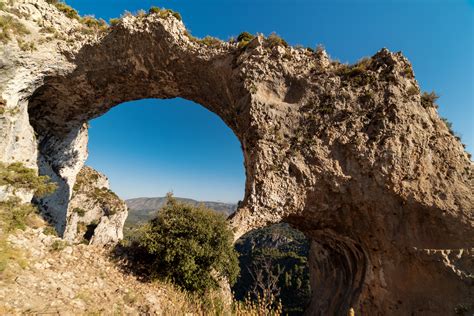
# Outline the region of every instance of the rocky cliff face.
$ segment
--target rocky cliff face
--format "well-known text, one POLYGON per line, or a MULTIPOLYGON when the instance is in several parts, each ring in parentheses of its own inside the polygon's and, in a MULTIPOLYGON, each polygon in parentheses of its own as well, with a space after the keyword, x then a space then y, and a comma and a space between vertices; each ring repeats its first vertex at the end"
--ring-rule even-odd
POLYGON ((83 167, 77 176, 73 189, 73 193, 69 203, 66 230, 64 234, 64 239, 79 241, 86 240, 93 244, 99 244, 103 245, 116 243, 123 238, 123 227, 128 214, 127 207, 123 201, 114 193, 110 190, 108 180, 106 176, 89 167, 83 167))
POLYGON ((244 200, 231 220, 238 236, 251 229, 282 221, 290 223, 311 238, 311 268, 314 297, 308 314, 345 314, 352 306, 358 314, 382 315, 409 314, 451 314, 456 309, 471 308, 473 300, 473 260, 474 236, 472 163, 459 140, 454 137, 438 115, 434 104, 423 102, 410 63, 402 54, 383 50, 353 66, 342 65, 329 59, 325 52, 288 47, 280 39, 257 37, 247 44, 197 40, 188 34, 182 22, 171 14, 156 14, 124 17, 118 24, 103 30, 90 30, 41 0, 20 0, 0 15, 13 15, 31 31, 23 40, 35 42, 35 51, 23 50, 15 40, 3 44, 0 56, 0 91, 2 99, 0 162, 21 161, 52 177, 60 186, 56 193, 40 202, 43 210, 53 218, 60 233, 69 232, 69 205, 77 175, 87 156, 87 121, 101 115, 122 102, 144 98, 166 98, 181 97, 198 103, 220 116, 239 138, 244 155, 247 176, 244 200), (40 32, 45 26, 54 28, 54 35, 40 32))

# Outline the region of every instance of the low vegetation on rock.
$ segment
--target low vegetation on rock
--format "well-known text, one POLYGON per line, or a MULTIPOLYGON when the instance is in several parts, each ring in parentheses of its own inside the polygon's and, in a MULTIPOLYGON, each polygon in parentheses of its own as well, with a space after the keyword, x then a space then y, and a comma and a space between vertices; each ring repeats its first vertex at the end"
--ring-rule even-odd
POLYGON ((21 36, 29 34, 30 32, 23 23, 16 18, 12 16, 0 16, 0 42, 4 44, 12 39, 13 35, 21 36))
POLYGON ((12 191, 14 192, 21 189, 33 192, 37 196, 43 196, 51 193, 56 190, 56 184, 50 181, 49 177, 45 176, 38 176, 36 171, 33 169, 25 167, 22 163, 16 162, 11 164, 0 163, 0 186, 6 186, 14 190, 12 191))
POLYGON ((255 38, 255 36, 248 32, 243 32, 239 34, 237 38, 237 42, 240 48, 241 47, 245 47, 251 40, 255 38))
POLYGON ((309 243, 302 233, 292 228, 287 224, 276 224, 252 231, 241 237, 236 244, 236 249, 240 254, 239 261, 241 272, 237 281, 233 288, 236 299, 242 300, 246 298, 251 301, 265 304, 269 307, 275 308, 280 302, 283 315, 299 315, 303 313, 309 303, 311 296, 308 261, 309 243))
POLYGON ((19 190, 33 193, 38 197, 52 193, 56 188, 56 184, 50 182, 49 178, 45 176, 38 176, 36 171, 30 168, 25 167, 22 163, 14 163, 10 164, 0 163, 0 186, 11 192, 12 195, 0 202, 0 279, 4 277, 4 273, 10 274, 14 273, 16 267, 23 268, 27 266, 27 261, 23 252, 11 246, 8 240, 8 235, 18 230, 23 230, 29 227, 37 227, 46 225, 39 216, 38 209, 30 203, 23 203, 21 199, 15 195, 19 190))
POLYGON ((237 256, 233 246, 233 235, 223 215, 218 213, 203 206, 194 206, 178 202, 170 195, 165 206, 159 211, 156 217, 143 227, 136 243, 144 250, 150 261, 149 269, 154 278, 160 278, 169 280, 188 291, 202 293, 217 288, 220 279, 228 280, 233 285, 239 272, 237 256))
POLYGON ((285 40, 275 33, 271 33, 267 38, 266 41, 268 44, 270 48, 277 47, 275 46, 289 47, 288 43, 285 40))
POLYGON ((80 17, 77 11, 70 6, 65 3, 65 2, 57 0, 47 0, 47 2, 54 5, 57 9, 65 14, 68 18, 80 20, 80 17))
POLYGON ((158 14, 160 17, 165 18, 169 16, 173 16, 180 21, 182 21, 182 19, 181 15, 177 12, 170 9, 163 9, 156 6, 152 6, 149 10, 149 14, 158 14))
POLYGON ((431 107, 438 108, 438 106, 436 103, 437 99, 438 101, 439 95, 435 92, 433 91, 429 93, 427 92, 423 92, 421 96, 421 103, 423 107, 427 108, 431 107))

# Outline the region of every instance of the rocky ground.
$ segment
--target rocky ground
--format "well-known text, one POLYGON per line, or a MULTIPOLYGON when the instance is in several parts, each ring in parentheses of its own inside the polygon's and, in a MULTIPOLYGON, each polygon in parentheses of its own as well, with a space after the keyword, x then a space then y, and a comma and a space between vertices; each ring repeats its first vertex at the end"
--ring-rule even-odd
POLYGON ((71 315, 87 313, 114 314, 161 314, 162 301, 167 301, 167 305, 171 302, 169 294, 174 292, 162 284, 141 282, 135 276, 125 273, 110 257, 110 250, 98 246, 78 245, 70 245, 57 237, 43 234, 44 228, 30 229, 11 235, 8 240, 11 246, 18 250, 16 258, 0 275, 0 314, 52 314, 71 315))

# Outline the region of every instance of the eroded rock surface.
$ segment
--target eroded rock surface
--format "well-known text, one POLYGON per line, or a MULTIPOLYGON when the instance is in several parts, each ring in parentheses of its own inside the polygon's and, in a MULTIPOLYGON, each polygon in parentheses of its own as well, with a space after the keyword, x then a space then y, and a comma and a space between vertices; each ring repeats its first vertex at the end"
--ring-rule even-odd
MULTIPOLYGON (((350 67, 330 60, 325 52, 288 47, 277 41, 258 37, 245 46, 234 43, 204 43, 189 37, 182 22, 174 17, 152 14, 135 17, 129 15, 109 30, 83 35, 77 22, 53 24, 60 36, 38 45, 34 52, 22 52, 14 42, 2 46, 0 76, 0 90, 6 109, 11 110, 0 119, 2 138, 0 161, 26 161, 59 183, 60 189, 53 195, 41 201, 44 212, 54 218, 59 232, 68 231, 67 215, 73 186, 87 156, 87 121, 101 115, 122 102, 145 98, 168 98, 181 97, 198 103, 217 114, 234 132, 241 142, 247 175, 244 201, 231 219, 238 237, 250 229, 282 221, 288 222, 305 233, 312 240, 311 267, 314 296, 308 315, 345 315, 351 306, 361 315, 448 315, 459 309, 472 309, 474 305, 473 280, 474 219, 473 214, 473 165, 459 140, 454 137, 440 118, 434 105, 423 103, 410 63, 402 54, 382 49, 370 58, 350 67)), ((35 11, 36 20, 24 18, 38 42, 45 37, 39 32, 40 24, 64 19, 61 13, 41 0, 21 0, 18 5, 35 11)))
POLYGON ((64 234, 64 239, 78 241, 86 240, 93 244, 98 244, 103 245, 116 243, 123 238, 123 227, 128 213, 126 203, 110 190, 108 178, 104 175, 89 167, 85 166, 81 170, 77 176, 73 189, 73 193, 69 204, 67 217, 66 230, 64 234))

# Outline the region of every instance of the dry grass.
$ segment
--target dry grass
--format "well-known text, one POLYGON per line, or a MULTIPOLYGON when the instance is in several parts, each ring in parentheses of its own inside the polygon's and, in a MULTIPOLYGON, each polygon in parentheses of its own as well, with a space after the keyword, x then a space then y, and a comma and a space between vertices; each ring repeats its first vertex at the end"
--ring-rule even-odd
POLYGON ((28 262, 24 253, 20 250, 14 247, 9 243, 7 239, 7 235, 2 233, 0 236, 0 279, 4 280, 8 280, 17 275, 20 271, 28 266, 28 262))
POLYGON ((30 33, 26 26, 17 19, 11 16, 0 16, 0 42, 6 43, 12 39, 13 35, 22 36, 30 33))
POLYGON ((246 300, 242 302, 234 300, 230 302, 226 302, 218 291, 209 292, 204 296, 200 296, 195 294, 191 294, 181 290, 175 286, 169 283, 164 283, 160 286, 164 290, 163 315, 221 315, 244 316, 259 316, 263 315, 272 316, 277 316, 282 314, 282 309, 281 304, 276 304, 274 309, 263 302, 266 300, 260 300, 257 302, 253 302, 246 300))

